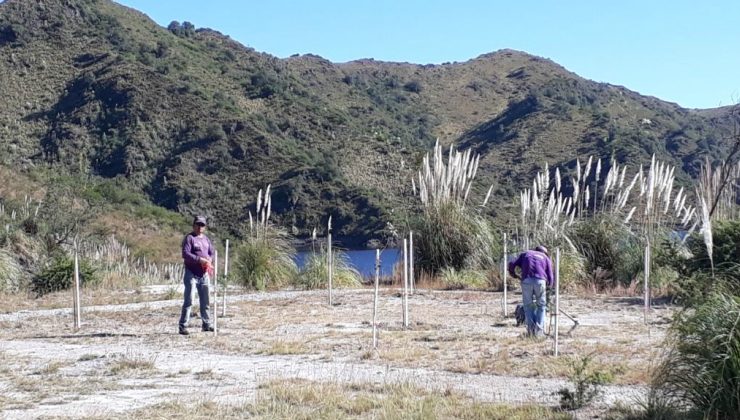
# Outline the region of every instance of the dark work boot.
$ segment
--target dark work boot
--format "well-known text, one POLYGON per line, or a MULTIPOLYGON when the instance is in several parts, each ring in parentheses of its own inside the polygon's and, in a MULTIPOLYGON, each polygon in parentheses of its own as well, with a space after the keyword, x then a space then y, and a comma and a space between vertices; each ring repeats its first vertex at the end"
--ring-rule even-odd
POLYGON ((203 324, 202 331, 207 332, 214 332, 214 327, 211 325, 204 325, 203 324))
POLYGON ((181 335, 189 335, 189 332, 186 327, 180 326, 178 330, 178 333, 181 335))

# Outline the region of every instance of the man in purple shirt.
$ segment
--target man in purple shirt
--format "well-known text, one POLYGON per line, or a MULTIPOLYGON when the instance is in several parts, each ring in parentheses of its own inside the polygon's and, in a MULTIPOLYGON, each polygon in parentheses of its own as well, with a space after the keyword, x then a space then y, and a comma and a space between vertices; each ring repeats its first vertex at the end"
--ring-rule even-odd
POLYGON ((528 335, 538 337, 544 336, 544 324, 546 301, 546 288, 553 287, 555 280, 553 274, 552 263, 547 248, 539 246, 533 250, 529 250, 522 253, 513 261, 508 264, 508 272, 512 277, 521 279, 523 299, 528 335), (521 277, 516 272, 517 266, 521 271, 521 277))
POLYGON ((214 249, 210 240, 204 233, 207 224, 205 216, 196 216, 193 222, 193 231, 184 237, 182 244, 182 255, 185 267, 184 278, 184 301, 179 322, 179 335, 189 335, 187 328, 190 317, 192 302, 192 285, 195 280, 198 295, 203 331, 215 331, 210 323, 209 312, 209 293, 210 273, 212 269, 211 263, 214 255, 214 249))

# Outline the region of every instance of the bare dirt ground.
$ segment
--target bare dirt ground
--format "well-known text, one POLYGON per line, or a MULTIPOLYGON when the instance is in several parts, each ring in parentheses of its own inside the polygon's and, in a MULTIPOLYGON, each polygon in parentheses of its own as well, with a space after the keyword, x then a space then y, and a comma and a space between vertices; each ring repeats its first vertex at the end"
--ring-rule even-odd
MULTIPOLYGON (((651 365, 656 362, 673 308, 654 307, 648 325, 644 324, 641 300, 632 298, 562 296, 561 308, 579 320, 579 326, 568 333, 574 323, 560 316, 560 356, 553 356, 553 340, 535 341, 520 337, 524 327, 516 327, 513 319, 503 317, 500 293, 469 291, 419 291, 410 298, 410 329, 402 328, 402 304, 397 289, 382 289, 378 307, 379 349, 372 350, 372 289, 337 291, 334 306, 329 308, 325 291, 292 291, 240 294, 228 297, 226 316, 219 319, 219 334, 200 332, 200 319, 192 319, 190 337, 176 334, 181 299, 84 307, 82 329, 74 331, 70 308, 35 309, 23 304, 24 309, 0 315, 0 409, 4 418, 75 417, 129 417, 137 410, 163 402, 212 401, 221 405, 253 401, 257 388, 271 381, 290 378, 345 384, 410 384, 435 391, 460 393, 478 401, 512 404, 558 405, 557 390, 570 384, 567 378, 573 360, 590 354, 593 368, 600 370, 609 381, 593 408, 573 414, 586 418, 617 404, 632 406, 644 395, 651 365)), ((508 309, 510 317, 520 295, 509 294, 508 309)))

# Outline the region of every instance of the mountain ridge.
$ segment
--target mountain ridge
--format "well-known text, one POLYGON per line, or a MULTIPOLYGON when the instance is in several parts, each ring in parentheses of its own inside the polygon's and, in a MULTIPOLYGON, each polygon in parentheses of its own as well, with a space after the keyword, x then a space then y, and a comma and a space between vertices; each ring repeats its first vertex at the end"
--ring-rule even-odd
POLYGON ((402 223, 414 206, 409 182, 422 157, 436 139, 476 149, 482 156, 478 196, 493 182, 501 203, 492 205, 488 213, 495 218, 511 211, 511 204, 503 204, 545 164, 564 165, 591 154, 624 162, 645 162, 653 152, 679 167, 679 176, 685 179, 695 174, 703 155, 719 157, 732 123, 729 107, 694 111, 617 86, 585 80, 551 60, 508 49, 482 54, 463 63, 439 64, 388 63, 365 58, 338 64, 309 53, 280 59, 244 46, 215 30, 175 22, 164 29, 138 11, 104 0, 8 0, 0 5, 0 71, 7 75, 0 84, 5 100, 0 106, 3 163, 28 170, 43 164, 71 173, 122 179, 133 188, 145 192, 154 203, 187 214, 202 212, 224 222, 224 228, 236 233, 242 229, 258 189, 273 183, 275 221, 304 236, 332 214, 337 235, 362 241, 382 235, 386 222, 402 223))

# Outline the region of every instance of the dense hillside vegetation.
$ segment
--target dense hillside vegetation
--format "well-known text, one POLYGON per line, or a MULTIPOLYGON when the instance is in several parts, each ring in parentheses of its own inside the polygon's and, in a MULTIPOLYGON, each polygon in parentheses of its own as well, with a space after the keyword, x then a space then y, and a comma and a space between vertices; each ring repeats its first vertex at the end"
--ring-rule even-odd
POLYGON ((143 194, 155 204, 187 215, 197 212, 212 216, 216 228, 237 233, 243 226, 258 189, 273 184, 273 218, 299 235, 306 235, 332 214, 336 235, 361 242, 381 235, 387 221, 402 222, 411 204, 410 178, 436 139, 481 152, 481 183, 474 193, 482 197, 491 182, 496 185, 489 215, 500 216, 509 210, 510 199, 544 163, 563 164, 590 154, 638 163, 647 161, 652 153, 682 169, 681 177, 693 176, 703 155, 720 156, 722 140, 732 128, 729 109, 694 111, 619 87, 585 80, 549 60, 510 50, 483 55, 467 62, 430 65, 379 62, 370 59, 338 64, 310 55, 279 59, 243 46, 216 31, 176 22, 163 29, 141 13, 106 0, 7 0, 0 4, 0 158, 5 173, 22 172, 42 182, 61 176, 108 185, 101 179, 115 179, 115 187, 143 194))

